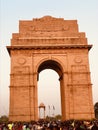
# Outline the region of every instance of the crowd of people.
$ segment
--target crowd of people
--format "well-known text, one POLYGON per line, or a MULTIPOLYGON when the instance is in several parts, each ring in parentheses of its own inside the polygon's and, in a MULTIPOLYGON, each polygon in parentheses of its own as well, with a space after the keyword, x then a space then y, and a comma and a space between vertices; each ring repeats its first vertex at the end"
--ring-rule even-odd
POLYGON ((73 120, 61 121, 44 121, 40 120, 42 121, 38 121, 24 122, 12 122, 0 123, 0 130, 98 130, 98 120, 88 121, 73 120))

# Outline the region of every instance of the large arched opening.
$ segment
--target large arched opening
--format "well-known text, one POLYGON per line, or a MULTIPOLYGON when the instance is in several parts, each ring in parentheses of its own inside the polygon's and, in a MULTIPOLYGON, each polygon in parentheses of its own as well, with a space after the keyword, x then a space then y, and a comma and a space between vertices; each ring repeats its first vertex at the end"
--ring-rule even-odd
POLYGON ((46 110, 45 108, 45 116, 48 117, 46 116, 51 117, 55 117, 57 115, 61 115, 61 103, 60 92, 60 88, 59 75, 54 70, 50 69, 46 69, 42 71, 41 71, 39 75, 38 88, 38 107, 42 101, 43 102, 45 106, 46 110))
POLYGON ((48 60, 43 62, 39 65, 38 70, 38 104, 40 104, 40 102, 44 102, 44 103, 46 107, 46 116, 49 116, 54 117, 56 115, 62 115, 61 112, 62 108, 61 97, 61 92, 62 94, 60 84, 61 84, 60 82, 62 78, 62 68, 60 64, 56 61, 52 60, 48 60))

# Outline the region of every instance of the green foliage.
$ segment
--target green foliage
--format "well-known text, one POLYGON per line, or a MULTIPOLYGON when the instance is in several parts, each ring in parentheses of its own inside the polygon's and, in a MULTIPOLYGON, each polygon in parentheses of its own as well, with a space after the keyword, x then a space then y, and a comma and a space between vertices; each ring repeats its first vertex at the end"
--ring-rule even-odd
POLYGON ((4 115, 0 117, 0 122, 8 122, 8 117, 5 115, 4 115))
POLYGON ((46 120, 48 121, 52 121, 61 120, 62 116, 58 114, 59 115, 56 115, 53 117, 46 116, 46 120))
POLYGON ((62 116, 60 115, 56 115, 55 118, 57 120, 61 120, 62 116))
POLYGON ((96 102, 94 106, 95 116, 96 119, 98 119, 98 102, 96 102))

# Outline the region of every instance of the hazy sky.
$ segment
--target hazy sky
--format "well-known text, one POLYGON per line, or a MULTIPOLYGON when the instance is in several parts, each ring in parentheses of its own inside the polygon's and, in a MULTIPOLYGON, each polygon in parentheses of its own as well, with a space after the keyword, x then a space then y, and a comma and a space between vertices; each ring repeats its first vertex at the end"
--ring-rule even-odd
MULTIPOLYGON (((62 17, 62 18, 71 20, 72 19, 76 19, 78 20, 79 30, 81 32, 85 32, 88 39, 88 44, 93 44, 93 48, 90 50, 89 55, 90 66, 91 78, 93 93, 93 99, 94 103, 98 101, 98 0, 0 0, 0 115, 7 114, 8 114, 9 98, 9 94, 10 76, 9 78, 10 72, 10 58, 6 49, 6 46, 10 45, 10 40, 12 36, 12 33, 17 33, 19 28, 19 20, 31 20, 34 18, 38 18, 42 17, 46 15, 50 15, 57 18, 62 17)), ((39 92, 41 93, 39 96, 40 100, 39 103, 44 102, 46 106, 50 105, 52 109, 53 104, 55 107, 55 114, 59 113, 60 107, 60 93, 59 88, 58 75, 56 72, 52 71, 48 72, 49 71, 43 71, 40 75, 39 88, 39 92), (47 82, 44 82, 44 86, 41 82, 45 81, 47 82), (43 88, 46 93, 43 94, 43 88), (54 97, 54 93, 55 91, 55 95, 54 97), (51 97, 50 99, 48 98, 51 97)), ((51 115, 53 112, 51 109, 51 115)))

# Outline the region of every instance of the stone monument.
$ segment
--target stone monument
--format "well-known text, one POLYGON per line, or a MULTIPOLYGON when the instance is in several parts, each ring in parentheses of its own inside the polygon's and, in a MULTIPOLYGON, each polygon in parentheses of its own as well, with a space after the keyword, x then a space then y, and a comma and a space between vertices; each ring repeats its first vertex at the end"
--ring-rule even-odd
POLYGON ((19 33, 12 33, 11 46, 7 46, 7 48, 11 58, 11 63, 10 86, 10 104, 9 119, 12 121, 23 121, 38 120, 38 88, 37 83, 40 72, 45 69, 53 69, 58 73, 59 77, 60 84, 61 102, 62 120, 77 119, 90 119, 94 118, 94 114, 92 96, 92 87, 90 75, 89 60, 88 55, 90 48, 91 50, 92 45, 88 45, 86 36, 84 32, 79 32, 77 20, 66 20, 62 18, 56 18, 49 16, 45 16, 41 18, 35 18, 32 20, 23 20, 19 21, 19 33))

